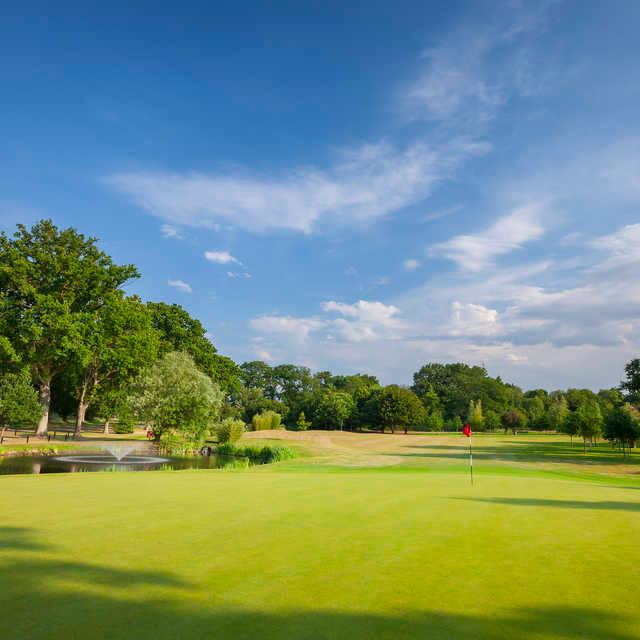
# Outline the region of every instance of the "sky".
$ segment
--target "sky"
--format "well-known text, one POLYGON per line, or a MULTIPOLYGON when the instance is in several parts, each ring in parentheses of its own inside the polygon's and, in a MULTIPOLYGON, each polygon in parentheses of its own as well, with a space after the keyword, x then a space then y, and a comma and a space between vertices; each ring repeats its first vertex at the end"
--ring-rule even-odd
POLYGON ((640 3, 627 1, 421 2, 191 2, 147 2, 73 3, 17 3, 3 8, 0 30, 0 227, 7 232, 45 217, 100 239, 100 246, 120 263, 136 263, 142 275, 127 288, 145 299, 179 303, 202 321, 218 350, 240 362, 259 358, 272 364, 292 362, 339 373, 373 373, 384 383, 410 384, 413 372, 428 361, 483 364, 490 374, 527 388, 608 387, 619 384, 626 361, 640 355, 640 26, 640 3))

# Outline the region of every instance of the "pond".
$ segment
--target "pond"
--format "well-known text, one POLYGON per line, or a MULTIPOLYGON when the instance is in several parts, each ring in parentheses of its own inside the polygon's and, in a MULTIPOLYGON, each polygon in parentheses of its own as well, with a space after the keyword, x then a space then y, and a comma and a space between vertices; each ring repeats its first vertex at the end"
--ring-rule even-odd
POLYGON ((35 474, 58 473, 91 472, 173 470, 198 469, 240 468, 247 468, 253 464, 246 458, 220 456, 170 457, 142 456, 131 455, 118 460, 107 454, 69 454, 57 456, 0 456, 0 475, 15 474, 35 474))

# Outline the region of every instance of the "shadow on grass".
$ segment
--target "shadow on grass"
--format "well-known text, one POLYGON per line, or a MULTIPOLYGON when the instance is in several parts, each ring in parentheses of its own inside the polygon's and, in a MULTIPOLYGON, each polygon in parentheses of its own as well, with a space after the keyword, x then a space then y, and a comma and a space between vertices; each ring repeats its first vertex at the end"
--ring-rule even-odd
MULTIPOLYGON (((564 443, 553 442, 533 443, 529 441, 516 442, 509 440, 502 446, 490 446, 479 443, 474 445, 473 454, 474 458, 480 460, 531 462, 561 462, 582 465, 602 464, 600 465, 640 464, 640 457, 636 455, 623 457, 622 453, 613 450, 608 446, 601 444, 584 452, 582 445, 573 447, 564 443)), ((468 443, 457 445, 405 445, 414 452, 388 454, 407 457, 439 459, 457 459, 462 460, 468 458, 468 443)))
POLYGON ((530 498, 484 498, 462 497, 455 497, 450 499, 471 501, 514 506, 541 507, 552 507, 570 509, 602 510, 615 511, 636 511, 640 512, 640 502, 606 501, 591 501, 569 500, 544 499, 530 498))
MULTIPOLYGON (((504 639, 535 640, 557 638, 567 640, 631 640, 636 637, 633 619, 586 607, 519 608, 508 614, 483 616, 432 611, 410 611, 387 615, 340 611, 340 595, 336 593, 335 610, 284 610, 274 601, 275 612, 253 610, 249 600, 245 609, 222 607, 220 594, 202 592, 167 573, 131 571, 50 559, 39 553, 15 551, 14 532, 4 527, 5 549, 13 548, 13 553, 0 556, 0 637, 5 640, 30 639, 106 638, 113 640, 136 638, 152 638, 160 640, 221 639, 250 640, 324 640, 328 638, 387 640, 427 638, 431 640, 499 640, 504 639), (143 595, 134 596, 130 591, 137 586, 143 588, 143 595), (194 603, 188 599, 194 594, 200 598, 194 603)), ((28 539, 29 532, 23 529, 17 532, 28 539)))

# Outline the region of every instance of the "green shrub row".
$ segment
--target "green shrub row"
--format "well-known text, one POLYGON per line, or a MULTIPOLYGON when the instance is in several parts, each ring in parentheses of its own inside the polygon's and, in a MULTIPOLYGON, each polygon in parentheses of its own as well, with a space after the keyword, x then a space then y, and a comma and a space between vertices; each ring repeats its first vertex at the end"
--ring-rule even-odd
POLYGON ((249 445, 243 446, 237 446, 231 443, 225 443, 220 445, 215 449, 218 455, 245 457, 256 463, 263 464, 277 462, 295 457, 295 452, 287 447, 275 446, 264 446, 262 447, 249 445))

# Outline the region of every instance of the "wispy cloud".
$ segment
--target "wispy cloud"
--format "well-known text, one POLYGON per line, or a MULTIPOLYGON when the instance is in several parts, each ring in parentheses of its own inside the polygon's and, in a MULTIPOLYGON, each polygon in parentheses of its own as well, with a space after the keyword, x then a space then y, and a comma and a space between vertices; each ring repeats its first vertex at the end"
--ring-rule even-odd
POLYGON ((420 262, 416 259, 411 258, 409 259, 405 259, 403 262, 403 268, 408 271, 413 271, 415 270, 420 266, 420 262))
POLYGON ((229 252, 224 250, 217 250, 215 251, 207 251, 203 254, 208 261, 220 264, 243 264, 229 252))
POLYGON ((183 281, 179 279, 173 280, 168 280, 168 285, 181 291, 187 293, 192 293, 192 287, 188 283, 183 281))
POLYGON ((160 228, 161 235, 167 239, 182 239, 182 236, 179 231, 175 226, 168 224, 163 224, 160 228))
POLYGON ((105 178, 107 183, 132 199, 141 207, 171 224, 196 227, 213 228, 222 220, 250 231, 285 229, 308 233, 324 218, 329 217, 348 223, 372 219, 394 212, 428 197, 436 182, 448 178, 452 169, 471 156, 484 153, 489 149, 485 143, 457 139, 436 148, 420 141, 400 149, 388 143, 369 144, 342 152, 333 166, 326 170, 302 167, 294 168, 279 177, 249 177, 245 175, 156 172, 118 173, 105 178))
POLYGON ((454 261, 463 269, 471 271, 478 271, 491 265, 495 257, 509 253, 519 249, 526 243, 540 238, 546 232, 542 222, 547 213, 546 205, 536 204, 530 204, 519 208, 507 215, 500 218, 485 230, 475 234, 465 234, 456 236, 447 241, 433 245, 428 249, 428 254, 436 257, 441 256, 454 261))
POLYGON ((412 117, 440 121, 455 119, 457 127, 471 126, 476 127, 492 119, 503 105, 515 95, 529 95, 539 88, 542 74, 539 68, 534 75, 530 67, 535 64, 528 48, 534 38, 542 32, 546 25, 550 2, 541 2, 534 5, 513 4, 509 8, 498 2, 499 10, 491 13, 484 24, 475 22, 463 25, 423 52, 424 66, 406 94, 406 105, 412 117), (501 56, 494 55, 500 49, 501 56))

